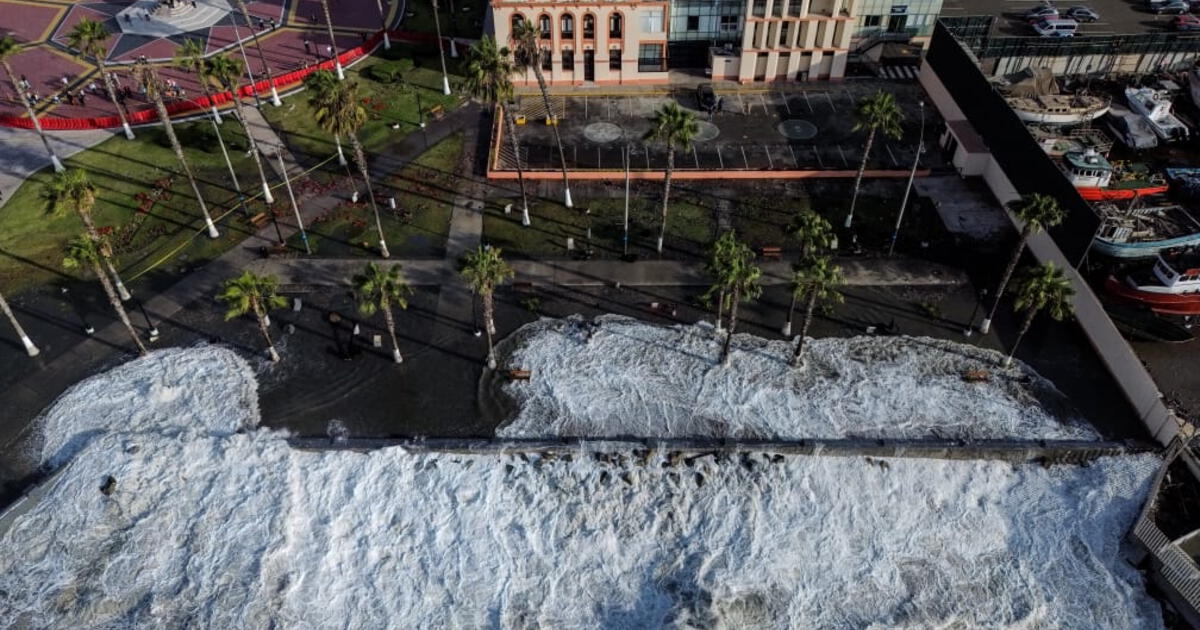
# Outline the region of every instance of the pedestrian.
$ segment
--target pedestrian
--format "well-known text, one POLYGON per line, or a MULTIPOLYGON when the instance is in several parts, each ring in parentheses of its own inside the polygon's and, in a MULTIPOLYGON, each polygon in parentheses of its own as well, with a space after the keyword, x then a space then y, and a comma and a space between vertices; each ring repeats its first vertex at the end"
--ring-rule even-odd
POLYGON ((143 12, 143 17, 145 21, 150 21, 150 13, 148 12, 143 12))
POLYGON ((80 91, 78 95, 79 104, 81 107, 86 106, 86 96, 84 92, 80 91))
POLYGON ((311 54, 311 44, 310 40, 306 39, 304 39, 303 44, 306 55, 311 54))
POLYGON ((313 14, 310 14, 310 20, 311 24, 315 25, 318 23, 317 20, 317 16, 315 13, 311 13, 313 14))
POLYGON ((260 31, 264 29, 264 23, 261 17, 256 16, 255 18, 257 30, 261 30, 260 31))
POLYGON ((327 55, 331 60, 333 57, 333 50, 332 45, 326 45, 326 51, 327 55))
POLYGON ((196 0, 191 0, 191 6, 193 9, 197 8, 197 4, 196 0))
POLYGON ((366 32, 365 31, 360 33, 362 41, 365 45, 368 37, 366 32))
POLYGON ((73 93, 66 91, 65 94, 65 99, 68 105, 74 105, 75 98, 73 93))
POLYGON ((269 22, 270 30, 274 30, 276 27, 276 22, 274 18, 273 17, 269 19, 269 22))

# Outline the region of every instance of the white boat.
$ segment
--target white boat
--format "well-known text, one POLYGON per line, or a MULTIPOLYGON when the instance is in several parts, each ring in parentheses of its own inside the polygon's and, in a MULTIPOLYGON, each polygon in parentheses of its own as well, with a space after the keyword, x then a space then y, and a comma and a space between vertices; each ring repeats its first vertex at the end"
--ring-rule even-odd
POLYGON ((1160 138, 1166 141, 1170 141, 1186 139, 1189 134, 1188 128, 1171 112, 1172 103, 1167 93, 1149 88, 1126 88, 1125 95, 1132 111, 1142 116, 1148 121, 1155 132, 1160 138))
POLYGON ((1200 66, 1193 66, 1188 75, 1189 90, 1192 101, 1195 106, 1200 107, 1200 66))
POLYGON ((1005 99, 1020 119, 1028 123, 1055 125, 1072 125, 1091 121, 1104 115, 1109 110, 1109 102, 1105 99, 1096 96, 1067 94, 1037 94, 1028 96, 1010 96, 1005 99))
POLYGON ((1136 150, 1150 149, 1158 146, 1159 142, 1158 136, 1146 118, 1118 104, 1113 104, 1108 112, 1107 125, 1117 139, 1128 148, 1136 150))

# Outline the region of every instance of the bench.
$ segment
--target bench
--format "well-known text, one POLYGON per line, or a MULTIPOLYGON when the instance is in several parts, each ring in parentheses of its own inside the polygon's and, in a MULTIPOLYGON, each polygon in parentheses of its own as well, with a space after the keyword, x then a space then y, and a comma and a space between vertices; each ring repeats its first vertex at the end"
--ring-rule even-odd
POLYGON ((268 220, 268 216, 266 212, 261 212, 252 216, 249 220, 252 225, 257 228, 261 228, 266 224, 268 220))
POLYGON ((782 260, 782 249, 778 246, 765 246, 760 249, 761 257, 765 260, 782 260))
POLYGON ((522 281, 524 282, 513 282, 512 285, 514 292, 522 294, 528 294, 533 293, 534 287, 532 282, 522 281))
POLYGON ((445 114, 444 106, 440 105, 436 105, 428 109, 428 113, 435 121, 439 121, 443 119, 445 114))
POLYGON ((506 371, 507 378, 511 381, 529 381, 531 377, 531 370, 512 369, 506 371))
POLYGON ((260 247, 260 254, 265 258, 287 254, 289 250, 288 246, 284 244, 275 244, 277 245, 267 246, 265 245, 260 247))
POLYGON ((670 302, 659 302, 650 302, 648 306, 649 310, 653 312, 673 317, 677 315, 677 309, 675 304, 670 302))

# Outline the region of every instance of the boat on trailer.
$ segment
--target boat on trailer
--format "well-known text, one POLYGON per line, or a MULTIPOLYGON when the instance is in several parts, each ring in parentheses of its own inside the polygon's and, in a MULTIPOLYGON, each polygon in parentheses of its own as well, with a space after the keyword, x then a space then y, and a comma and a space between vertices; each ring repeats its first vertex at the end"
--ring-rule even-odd
POLYGON ((1114 204, 1104 204, 1096 207, 1101 216, 1101 226, 1092 243, 1092 250, 1114 258, 1128 259, 1139 258, 1152 258, 1167 250, 1172 249, 1200 246, 1200 223, 1182 207, 1177 205, 1163 205, 1120 209, 1114 204))
POLYGON ((1136 271, 1120 279, 1113 275, 1106 277, 1105 288, 1108 293, 1121 300, 1145 305, 1156 313, 1168 315, 1200 315, 1200 256, 1192 253, 1159 256, 1154 266, 1147 270, 1136 271))
POLYGON ((1083 198, 1090 201, 1102 201, 1125 200, 1166 193, 1169 189, 1169 185, 1164 177, 1152 173, 1144 165, 1134 164, 1115 165, 1094 149, 1090 148, 1082 151, 1067 151, 1063 156, 1060 164, 1069 180, 1083 198))

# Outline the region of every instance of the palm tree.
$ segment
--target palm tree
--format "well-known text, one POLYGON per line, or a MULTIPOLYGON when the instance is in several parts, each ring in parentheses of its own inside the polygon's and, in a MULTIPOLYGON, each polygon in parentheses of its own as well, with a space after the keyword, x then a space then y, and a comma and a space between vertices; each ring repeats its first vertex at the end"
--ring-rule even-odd
POLYGON ((395 323, 391 307, 394 303, 402 309, 408 308, 407 296, 411 291, 402 274, 401 264, 393 264, 386 271, 374 262, 368 262, 362 273, 352 277, 352 284, 359 312, 366 317, 371 317, 378 311, 382 311, 393 346, 393 358, 396 363, 401 363, 403 359, 398 344, 395 329, 395 323))
POLYGON ((468 253, 461 273, 473 292, 481 298, 484 308, 485 327, 488 345, 487 366, 494 370, 496 366, 493 343, 493 338, 496 333, 494 321, 494 305, 493 298, 496 287, 514 276, 516 272, 501 258, 501 249, 480 245, 477 250, 468 253))
POLYGON ((727 365, 730 359, 731 342, 736 330, 739 304, 744 301, 750 301, 758 298, 762 291, 760 281, 762 273, 760 268, 752 263, 753 254, 749 247, 738 242, 734 254, 731 258, 732 264, 726 268, 720 278, 729 293, 730 309, 728 319, 728 328, 722 350, 721 362, 727 365))
POLYGON ((1023 224, 1018 241, 1011 255, 996 291, 994 302, 987 316, 982 322, 979 329, 981 333, 987 334, 990 329, 990 325, 997 312, 1001 298, 1025 248, 1029 237, 1040 232, 1044 229, 1060 224, 1065 217, 1065 213, 1055 198, 1039 193, 1034 193, 1010 204, 1009 209, 1023 224))
POLYGON ((105 63, 107 52, 104 42, 109 38, 110 34, 103 24, 89 19, 85 17, 78 22, 68 35, 68 43, 70 47, 76 49, 83 56, 90 56, 94 58, 111 102, 115 107, 127 138, 131 140, 135 137, 128 121, 127 115, 124 107, 118 99, 115 86, 111 76, 108 72, 105 63))
POLYGON ((692 112, 681 108, 675 102, 669 102, 654 114, 651 130, 646 134, 646 139, 664 142, 667 147, 667 165, 665 173, 662 206, 662 222, 657 243, 657 252, 662 255, 668 212, 668 205, 671 182, 675 164, 676 148, 686 151, 690 149, 699 129, 695 116, 692 112))
POLYGON ((71 240, 66 246, 63 265, 67 269, 89 267, 101 284, 109 301, 137 348, 140 355, 146 355, 147 351, 131 322, 111 281, 101 266, 101 260, 108 260, 111 255, 108 243, 97 239, 86 233, 71 240))
POLYGON ((859 102, 855 112, 854 131, 868 130, 863 157, 855 181, 850 208, 845 221, 845 228, 851 228, 854 211, 862 179, 877 131, 882 131, 886 137, 898 139, 902 134, 901 123, 904 117, 894 98, 893 94, 879 90, 874 95, 866 97, 859 102))
MULTIPOLYGON (((317 70, 304 79, 304 84, 308 97, 308 102, 314 109, 318 109, 321 105, 328 102, 334 87, 339 82, 334 74, 327 70, 317 70)), ((347 163, 340 140, 340 134, 334 134, 334 136, 339 164, 345 167, 347 163)))
MULTIPOLYGON (((88 179, 86 173, 80 169, 69 169, 54 176, 45 186, 45 195, 50 204, 51 210, 56 212, 63 208, 69 207, 76 212, 84 226, 87 234, 95 243, 103 243, 102 235, 94 223, 91 213, 95 203, 95 188, 88 179)), ((132 297, 122 281, 112 261, 111 247, 104 247, 99 249, 103 263, 107 267, 120 300, 127 301, 132 297)))
POLYGON ((1005 368, 1011 364, 1017 348, 1038 313, 1044 310, 1056 321, 1061 321, 1071 315, 1073 311, 1070 299, 1075 293, 1068 278, 1051 261, 1044 264, 1025 268, 1016 282, 1015 291, 1014 309, 1026 313, 1021 327, 1008 356, 1004 360, 1005 368))
POLYGON ((551 125, 560 157, 565 193, 564 205, 568 208, 573 207, 570 191, 568 173, 565 160, 565 154, 555 115, 549 98, 548 89, 542 70, 541 62, 543 53, 538 44, 538 31, 532 23, 526 20, 520 20, 513 31, 515 69, 523 72, 532 68, 539 87, 548 120, 554 123, 551 125))
POLYGON ((806 337, 817 303, 830 304, 840 303, 843 299, 837 288, 843 281, 840 268, 832 263, 827 256, 814 256, 807 258, 795 266, 791 283, 792 291, 792 300, 785 329, 790 331, 790 324, 797 299, 805 299, 805 313, 801 329, 791 361, 792 367, 799 367, 802 362, 802 356, 806 337))
POLYGON ((285 307, 288 301, 277 293, 277 280, 274 276, 266 275, 260 276, 246 270, 239 276, 226 280, 223 284, 223 290, 216 298, 227 304, 228 308, 225 317, 227 321, 251 312, 255 315, 260 331, 268 345, 268 355, 273 362, 278 362, 280 357, 274 346, 269 329, 270 322, 268 314, 270 310, 285 307))
POLYGON ((513 86, 511 79, 514 69, 509 49, 498 47, 492 36, 485 36, 467 51, 466 81, 464 86, 471 95, 492 105, 494 111, 502 111, 507 131, 513 147, 522 199, 522 225, 527 226, 531 225, 526 188, 521 164, 520 147, 515 122, 510 108, 504 105, 512 100, 513 86))
POLYGON ((214 78, 222 88, 231 92, 237 116, 245 134, 250 154, 259 173, 264 202, 268 205, 275 203, 269 186, 256 141, 248 125, 244 110, 244 106, 238 93, 238 86, 244 71, 243 62, 230 54, 224 56, 215 56, 207 60, 208 74, 214 78))
POLYGON ((723 329, 724 309, 728 305, 729 289, 728 281, 730 270, 741 264, 748 264, 753 257, 753 252, 737 240, 736 236, 733 231, 725 231, 713 245, 709 259, 706 263, 706 271, 714 278, 714 282, 703 296, 705 301, 709 301, 716 295, 715 331, 719 332, 723 329))
POLYGON ((324 95, 324 100, 310 101, 315 109, 314 116, 318 125, 330 133, 347 136, 351 143, 355 160, 366 185, 368 197, 374 216, 379 238, 382 258, 390 257, 373 191, 368 165, 362 145, 357 136, 358 132, 369 117, 358 97, 357 83, 351 81, 338 83, 330 87, 328 94, 324 95))
POLYGON ((8 319, 21 341, 29 357, 34 357, 39 354, 39 350, 27 334, 16 318, 8 303, 1 292, 0 295, 0 309, 8 319))
POLYGON ((187 38, 176 51, 174 60, 177 67, 185 71, 194 73, 197 77, 202 93, 209 101, 212 118, 218 125, 224 123, 214 100, 210 82, 211 78, 208 65, 204 57, 205 53, 205 46, 202 40, 195 38, 187 38))
POLYGON ((381 0, 376 0, 381 22, 381 29, 384 47, 385 50, 390 50, 391 46, 388 30, 387 12, 386 12, 384 4, 381 0))
POLYGON ((173 127, 170 117, 163 100, 162 91, 163 85, 155 69, 143 60, 137 63, 137 71, 140 81, 145 89, 147 97, 152 100, 165 133, 176 157, 180 164, 193 192, 206 225, 209 237, 214 239, 219 237, 219 233, 208 211, 197 182, 173 127))
POLYGON ((800 262, 810 256, 821 256, 834 245, 835 238, 831 224, 821 215, 810 209, 801 209, 786 228, 787 235, 800 246, 800 262))
MULTIPOLYGON (((272 104, 277 107, 283 105, 275 85, 271 78, 271 71, 261 45, 257 30, 253 27, 250 15, 244 0, 235 0, 239 10, 246 22, 246 26, 250 30, 260 61, 262 68, 263 79, 270 82, 272 104)), ((254 89, 255 94, 257 95, 257 89, 254 89)), ((236 100, 237 95, 234 94, 236 100)), ((327 10, 326 14, 328 18, 327 10)))
POLYGON ((9 62, 9 58, 20 52, 20 47, 16 39, 11 35, 7 35, 0 39, 0 64, 3 68, 8 78, 13 91, 26 111, 50 158, 55 172, 62 172, 65 168, 52 148, 37 116, 27 98, 25 92, 19 85, 17 79, 9 62))
POLYGON ((432 0, 432 7, 439 52, 439 55, 443 77, 443 94, 449 96, 451 92, 449 84, 442 38, 440 27, 439 9, 437 0, 432 0))
POLYGON ((338 51, 333 29, 327 0, 320 0, 328 33, 330 50, 335 63, 336 75, 339 81, 345 79, 344 70, 340 62, 338 51))

